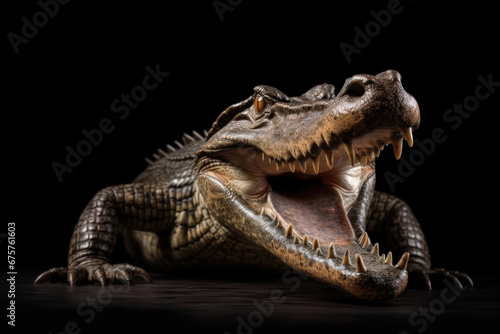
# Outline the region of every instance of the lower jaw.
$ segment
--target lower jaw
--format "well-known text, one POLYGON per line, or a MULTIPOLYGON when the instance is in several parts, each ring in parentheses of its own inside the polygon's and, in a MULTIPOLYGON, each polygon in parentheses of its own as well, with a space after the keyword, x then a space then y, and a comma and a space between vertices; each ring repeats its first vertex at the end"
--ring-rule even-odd
POLYGON ((342 238, 343 242, 335 246, 335 256, 329 257, 330 245, 315 245, 315 240, 308 240, 305 244, 303 239, 301 242, 277 224, 277 222, 269 217, 256 212, 236 193, 228 188, 215 177, 208 175, 200 175, 197 180, 197 185, 209 207, 213 208, 211 212, 219 222, 224 222, 224 226, 245 238, 263 247, 290 267, 302 272, 323 283, 346 291, 360 298, 374 300, 383 300, 393 298, 403 291, 406 286, 408 278, 406 270, 400 270, 388 263, 381 262, 378 255, 371 253, 371 246, 363 248, 352 237, 342 238), (356 264, 360 256, 368 271, 358 274, 356 264), (347 249, 349 253, 348 261, 344 258, 347 249), (232 205, 224 205, 230 197, 232 205), (226 219, 233 216, 231 220, 226 219))

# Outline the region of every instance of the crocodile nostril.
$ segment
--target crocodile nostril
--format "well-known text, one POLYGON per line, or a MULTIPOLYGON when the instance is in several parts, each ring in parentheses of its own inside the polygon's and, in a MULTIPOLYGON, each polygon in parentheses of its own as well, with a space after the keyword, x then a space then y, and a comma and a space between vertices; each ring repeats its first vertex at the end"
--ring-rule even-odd
POLYGON ((359 81, 351 81, 346 88, 345 94, 351 96, 356 97, 360 97, 364 95, 365 91, 365 85, 363 82, 359 81))

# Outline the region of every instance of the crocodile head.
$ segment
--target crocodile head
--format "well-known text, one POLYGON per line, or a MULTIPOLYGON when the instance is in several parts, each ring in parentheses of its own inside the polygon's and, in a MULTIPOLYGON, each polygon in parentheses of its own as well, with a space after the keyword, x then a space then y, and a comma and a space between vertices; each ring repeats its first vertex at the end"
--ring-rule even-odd
POLYGON ((341 91, 335 96, 333 85, 325 84, 316 86, 299 97, 289 97, 273 87, 257 85, 251 97, 226 109, 217 119, 207 135, 207 142, 197 154, 196 163, 198 187, 215 218, 228 229, 265 248, 288 265, 320 281, 366 299, 388 299, 396 296, 405 288, 408 277, 406 269, 409 256, 406 252, 396 265, 392 265, 392 256, 379 256, 378 245, 373 245, 364 231, 365 220, 374 185, 374 160, 386 144, 393 144, 396 158, 400 157, 404 138, 412 145, 412 131, 418 127, 420 116, 417 101, 402 88, 400 73, 390 70, 374 76, 362 74, 347 79, 341 91))

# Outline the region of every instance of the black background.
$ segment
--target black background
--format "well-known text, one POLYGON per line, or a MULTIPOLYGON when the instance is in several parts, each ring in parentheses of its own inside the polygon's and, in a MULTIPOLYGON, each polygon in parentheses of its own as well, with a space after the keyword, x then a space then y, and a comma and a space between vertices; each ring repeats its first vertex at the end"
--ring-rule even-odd
MULTIPOLYGON (((59 12, 15 53, 7 37, 9 31, 20 35, 24 16, 30 20, 40 8, 36 1, 25 1, 23 5, 3 11, 3 50, 5 70, 2 104, 3 128, 3 175, 6 182, 2 198, 2 233, 6 233, 7 221, 17 222, 18 268, 39 270, 65 265, 70 236, 80 213, 89 199, 102 187, 130 182, 147 165, 142 158, 151 156, 159 148, 181 138, 183 132, 208 130, 218 114, 228 106, 251 95, 253 86, 263 84, 275 86, 289 96, 300 95, 314 85, 325 82, 334 84, 338 92, 347 78, 358 73, 376 74, 390 68, 402 73, 404 88, 417 98, 423 121, 414 138, 422 141, 430 138, 434 129, 441 128, 447 136, 445 143, 437 143, 433 152, 393 191, 383 176, 386 170, 398 174, 398 165, 389 146, 378 160, 378 188, 401 197, 412 207, 426 234, 435 266, 480 273, 498 247, 492 230, 497 224, 496 206, 497 168, 495 142, 497 129, 500 86, 455 130, 442 118, 446 111, 475 93, 479 75, 499 82, 498 22, 493 5, 457 2, 437 5, 416 1, 400 1, 401 12, 391 16, 391 22, 370 40, 348 63, 339 46, 342 41, 354 45, 355 27, 362 29, 374 19, 370 12, 386 9, 389 1, 327 3, 318 1, 245 1, 224 12, 222 22, 211 1, 140 2, 93 3, 74 1, 59 6, 59 12), (103 118, 111 118, 115 127, 88 156, 59 182, 51 166, 54 161, 64 162, 67 144, 74 148, 84 137, 81 130, 96 128, 103 118), (147 66, 157 66, 170 75, 121 121, 110 108, 112 102, 142 82, 147 66)), ((409 159, 412 150, 405 144, 402 159, 409 159)))

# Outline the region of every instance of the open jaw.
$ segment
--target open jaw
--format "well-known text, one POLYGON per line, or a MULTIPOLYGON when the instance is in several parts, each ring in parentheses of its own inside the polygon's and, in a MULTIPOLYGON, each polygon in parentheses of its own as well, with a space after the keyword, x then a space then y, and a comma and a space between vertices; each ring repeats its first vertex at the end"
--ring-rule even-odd
POLYGON ((354 228, 349 218, 349 213, 359 208, 369 195, 365 193, 374 175, 374 161, 386 144, 393 143, 396 159, 401 156, 403 137, 412 145, 411 129, 392 128, 373 131, 358 138, 347 141, 333 148, 326 145, 318 146, 314 153, 307 152, 293 160, 283 160, 268 155, 258 148, 250 146, 240 146, 223 150, 210 158, 210 162, 200 169, 199 186, 207 201, 213 207, 219 221, 228 221, 227 217, 232 217, 229 229, 241 234, 265 248, 288 265, 324 283, 344 290, 361 298, 378 300, 393 298, 403 291, 409 278, 406 271, 409 255, 405 253, 397 264, 393 265, 392 253, 379 255, 379 244, 373 244, 366 233, 355 235, 359 228, 354 228), (223 205, 230 196, 232 205, 223 205))

